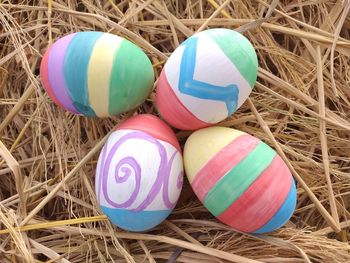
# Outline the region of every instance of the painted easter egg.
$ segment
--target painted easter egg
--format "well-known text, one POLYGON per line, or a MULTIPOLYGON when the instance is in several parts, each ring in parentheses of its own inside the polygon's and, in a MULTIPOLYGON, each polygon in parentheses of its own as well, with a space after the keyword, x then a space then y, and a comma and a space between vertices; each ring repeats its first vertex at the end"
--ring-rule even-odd
POLYGON ((256 54, 252 45, 247 38, 235 31, 227 29, 210 29, 194 35, 186 40, 175 50, 166 63, 161 73, 157 86, 157 103, 159 111, 163 118, 170 124, 178 129, 191 130, 202 128, 220 122, 229 116, 241 106, 250 94, 257 78, 258 63, 256 54))
POLYGON ((160 119, 152 115, 145 114, 134 117, 124 122, 111 134, 103 148, 98 160, 95 181, 95 188, 98 201, 102 210, 114 224, 123 229, 131 231, 143 231, 151 229, 160 223, 169 215, 176 204, 182 188, 183 180, 183 166, 181 149, 173 131, 160 119))
POLYGON ((287 166, 278 154, 264 142, 246 133, 233 129, 222 127, 209 127, 194 132, 186 142, 184 152, 184 163, 187 176, 192 187, 197 196, 207 209, 222 222, 241 232, 254 233, 263 233, 272 231, 284 225, 292 215, 296 205, 296 188, 294 180, 287 166))
POLYGON ((65 109, 71 112, 87 116, 92 116, 105 117, 119 114, 132 109, 140 105, 146 99, 152 88, 154 79, 154 74, 151 62, 143 51, 133 43, 121 37, 112 34, 100 32, 78 32, 63 37, 57 40, 46 52, 41 62, 40 72, 42 83, 48 94, 55 103, 65 109))

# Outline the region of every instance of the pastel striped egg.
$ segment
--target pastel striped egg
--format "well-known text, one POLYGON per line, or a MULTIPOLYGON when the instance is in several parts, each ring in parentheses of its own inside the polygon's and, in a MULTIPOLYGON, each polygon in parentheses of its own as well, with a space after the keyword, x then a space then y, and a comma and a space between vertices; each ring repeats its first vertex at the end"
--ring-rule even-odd
POLYGON ((144 114, 128 119, 111 134, 103 148, 98 160, 95 181, 95 188, 98 201, 102 210, 114 224, 123 229, 131 231, 143 231, 151 229, 163 221, 171 212, 175 206, 181 192, 183 181, 183 164, 180 146, 172 130, 160 119, 152 115, 144 114))
POLYGON ((146 99, 152 88, 154 79, 154 74, 151 62, 143 51, 133 43, 121 37, 112 34, 100 32, 78 32, 63 37, 57 40, 46 52, 41 62, 40 74, 42 83, 48 94, 55 103, 61 107, 71 112, 87 116, 92 116, 105 117, 119 114, 130 110, 140 105, 146 99))
POLYGON ((294 180, 287 166, 281 158, 275 151, 262 141, 246 133, 233 129, 222 127, 209 127, 194 132, 186 142, 184 152, 184 162, 186 174, 193 189, 199 199, 208 210, 222 222, 241 232, 256 233, 263 233, 272 231, 284 225, 292 215, 296 205, 296 188, 294 180))
POLYGON ((247 38, 235 31, 227 29, 210 29, 191 36, 178 47, 169 58, 162 71, 157 86, 157 103, 160 114, 170 124, 178 129, 193 130, 213 125, 223 120, 235 112, 244 102, 251 92, 257 77, 258 62, 254 48, 247 38))

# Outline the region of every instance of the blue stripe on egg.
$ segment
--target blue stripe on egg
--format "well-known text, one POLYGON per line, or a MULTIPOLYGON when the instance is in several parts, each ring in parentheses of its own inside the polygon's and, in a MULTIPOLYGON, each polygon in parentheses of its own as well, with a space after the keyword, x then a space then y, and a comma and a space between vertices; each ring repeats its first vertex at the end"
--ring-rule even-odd
POLYGON ((180 69, 179 89, 182 93, 202 99, 214 100, 221 101, 225 102, 228 112, 228 116, 232 114, 237 108, 239 92, 237 85, 233 84, 229 85, 225 87, 214 85, 196 80, 194 78, 197 56, 197 51, 198 37, 193 37, 186 40, 182 45, 185 46, 181 62, 180 69))
POLYGON ((65 55, 64 68, 64 73, 66 84, 67 84, 68 92, 71 97, 73 104, 78 111, 84 115, 89 116, 94 116, 96 115, 94 111, 90 106, 87 82, 88 67, 91 55, 95 44, 98 39, 103 33, 101 32, 82 32, 76 34, 73 38, 68 47, 65 55))
POLYGON ((292 215, 295 209, 296 205, 296 188, 294 180, 292 180, 292 183, 291 188, 287 197, 283 204, 274 216, 262 227, 254 232, 255 233, 259 234, 273 231, 278 228, 284 225, 289 219, 292 215))
POLYGON ((123 229, 136 232, 148 230, 156 226, 164 220, 171 212, 171 210, 163 210, 141 211, 137 212, 124 209, 118 209, 106 207, 101 205, 101 208, 104 214, 108 215, 108 216, 112 223, 123 229))

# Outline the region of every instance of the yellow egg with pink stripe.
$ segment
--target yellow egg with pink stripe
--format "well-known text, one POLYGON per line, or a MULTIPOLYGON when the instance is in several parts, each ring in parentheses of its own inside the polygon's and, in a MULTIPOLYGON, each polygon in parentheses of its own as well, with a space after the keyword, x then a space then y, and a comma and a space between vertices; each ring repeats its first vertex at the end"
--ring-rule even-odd
POLYGON ((222 127, 211 127, 198 130, 191 135, 186 142, 184 152, 184 162, 186 174, 193 189, 199 199, 208 210, 222 222, 241 232, 254 233, 263 233, 275 230, 282 226, 289 220, 293 213, 296 205, 296 188, 294 180, 288 167, 278 154, 269 146, 255 137, 238 130, 222 127))
POLYGON ((131 110, 143 103, 153 87, 154 74, 151 62, 144 52, 134 44, 124 38, 108 33, 93 31, 88 32, 78 32, 67 35, 59 39, 52 44, 45 53, 41 62, 40 73, 42 83, 48 94, 55 103, 61 107, 71 112, 87 116, 91 116, 106 117, 119 114, 131 110))

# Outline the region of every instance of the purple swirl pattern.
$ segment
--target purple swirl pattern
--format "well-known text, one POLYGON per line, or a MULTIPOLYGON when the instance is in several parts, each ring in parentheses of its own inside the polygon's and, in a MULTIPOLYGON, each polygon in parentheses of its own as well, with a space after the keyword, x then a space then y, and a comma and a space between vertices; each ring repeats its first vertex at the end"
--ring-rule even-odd
MULTIPOLYGON (((133 131, 121 137, 110 149, 107 154, 107 145, 104 145, 99 162, 101 162, 99 172, 97 197, 99 202, 101 203, 101 194, 105 198, 106 202, 111 206, 115 208, 129 208, 135 201, 141 189, 141 176, 142 170, 140 164, 131 155, 122 159, 113 167, 112 159, 122 144, 129 140, 138 139, 148 141, 156 146, 160 157, 160 163, 158 168, 156 180, 155 181, 146 197, 136 208, 129 209, 136 212, 145 210, 153 201, 159 192, 162 191, 162 199, 165 205, 169 209, 173 209, 177 202, 171 202, 169 195, 169 180, 172 166, 178 150, 171 155, 169 161, 165 147, 155 138, 141 131, 133 131), (135 176, 135 187, 127 200, 121 203, 117 203, 110 198, 107 187, 108 179, 108 174, 111 169, 115 169, 115 182, 118 184, 125 182, 133 175, 135 176)), ((183 173, 182 171, 178 174, 176 185, 177 189, 181 189, 183 182, 183 173)))

